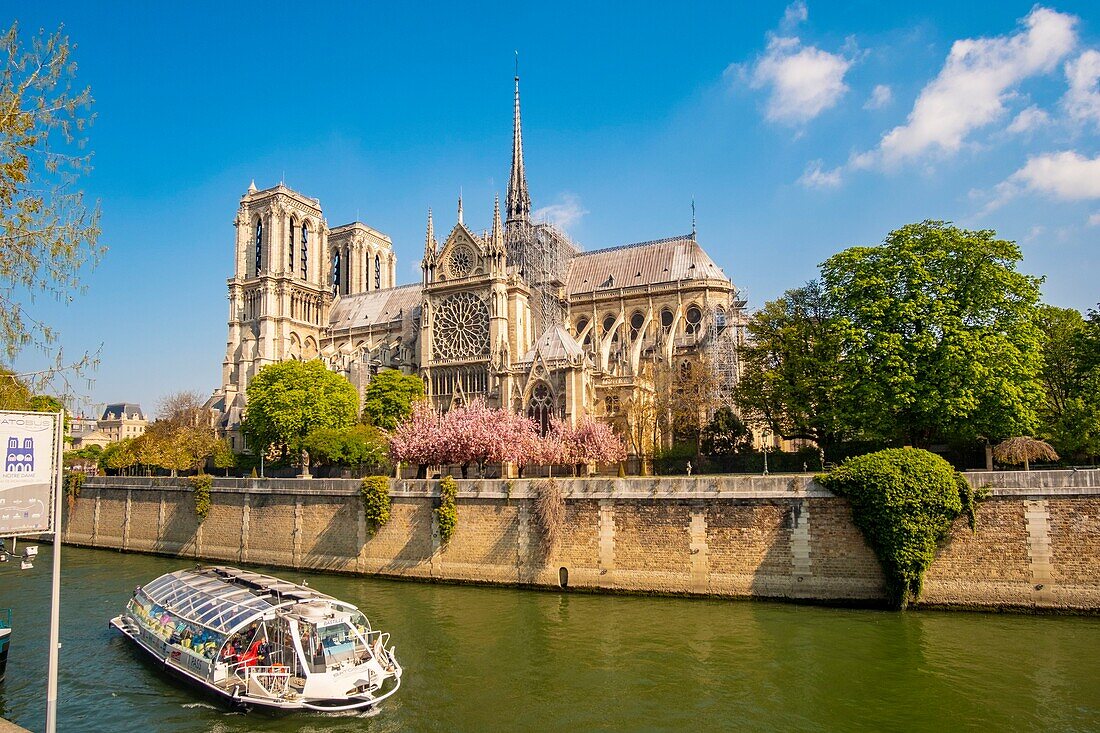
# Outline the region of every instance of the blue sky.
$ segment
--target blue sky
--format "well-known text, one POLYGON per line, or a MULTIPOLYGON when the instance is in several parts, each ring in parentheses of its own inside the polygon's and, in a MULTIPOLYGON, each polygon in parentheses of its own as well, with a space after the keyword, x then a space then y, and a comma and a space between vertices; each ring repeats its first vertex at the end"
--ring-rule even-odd
MULTIPOLYGON (((514 4, 298 3, 28 3, 17 12, 24 31, 63 24, 75 44, 79 81, 91 85, 98 117, 89 135, 96 168, 83 185, 102 205, 106 259, 86 279, 89 292, 67 307, 39 301, 40 315, 59 328, 67 353, 103 347, 89 402, 139 401, 150 411, 163 395, 186 388, 208 393, 220 383, 236 206, 252 178, 262 188, 280 181, 321 200, 330 226, 359 219, 391 235, 397 252, 399 282, 416 280, 427 207, 435 208, 437 230, 453 225, 457 193, 463 189, 467 224, 489 227, 494 194, 505 195, 510 153, 513 51, 520 52, 527 171, 535 209, 559 221, 586 250, 688 232, 695 198, 700 240, 755 307, 814 276, 819 262, 847 246, 876 243, 897 226, 931 217, 996 231, 1023 246, 1025 271, 1046 276, 1046 302, 1084 309, 1100 302, 1100 14, 1095 3, 957 2, 952 3, 812 2, 696 5, 545 3, 517 9, 514 4)), ((31 370, 37 362, 29 353, 16 366, 31 370)))

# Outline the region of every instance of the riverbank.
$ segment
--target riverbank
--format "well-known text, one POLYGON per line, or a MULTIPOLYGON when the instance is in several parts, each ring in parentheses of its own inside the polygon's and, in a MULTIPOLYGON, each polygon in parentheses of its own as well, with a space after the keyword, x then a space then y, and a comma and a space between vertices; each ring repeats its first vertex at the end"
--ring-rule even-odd
MULTIPOLYGON (((808 475, 557 479, 566 500, 566 516, 559 543, 546 553, 532 512, 537 480, 459 480, 457 530, 449 543, 442 547, 433 507, 438 495, 438 481, 391 480, 391 520, 376 532, 369 531, 356 480, 214 479, 208 518, 199 522, 187 479, 116 477, 90 478, 63 517, 64 541, 70 544, 229 562, 243 562, 362 575, 604 591, 720 596, 873 606, 886 599, 880 565, 852 522, 847 502, 830 494, 808 475)), ((956 523, 926 577, 921 606, 1100 613, 1100 471, 974 472, 966 476, 974 485, 991 487, 979 510, 977 530, 972 533, 963 518, 956 523)))

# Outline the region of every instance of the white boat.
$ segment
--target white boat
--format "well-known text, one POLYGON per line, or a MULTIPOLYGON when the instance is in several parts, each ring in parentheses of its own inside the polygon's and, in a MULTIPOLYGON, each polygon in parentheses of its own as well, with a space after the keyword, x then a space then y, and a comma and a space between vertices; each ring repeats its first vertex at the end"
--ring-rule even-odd
POLYGON ((11 609, 0 609, 0 684, 4 681, 10 642, 11 634, 11 622, 12 614, 11 609))
POLYGON ((373 630, 357 607, 306 587, 266 575, 220 565, 170 572, 136 589, 124 612, 109 622, 167 668, 240 706, 292 710, 342 711, 371 707, 390 696, 399 689, 402 672, 388 634, 373 630))

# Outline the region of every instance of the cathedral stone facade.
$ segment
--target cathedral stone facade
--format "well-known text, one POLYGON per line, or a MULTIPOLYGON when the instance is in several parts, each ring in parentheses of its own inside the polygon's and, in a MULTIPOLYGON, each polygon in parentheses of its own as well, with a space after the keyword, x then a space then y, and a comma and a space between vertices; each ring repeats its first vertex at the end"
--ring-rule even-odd
MULTIPOLYGON (((238 428, 244 412, 246 385, 262 366, 284 360, 321 358, 361 391, 381 368, 419 375, 433 404, 441 411, 476 398, 528 414, 545 426, 553 415, 572 422, 586 413, 615 419, 630 433, 630 412, 652 399, 654 365, 676 365, 708 353, 725 389, 736 381, 736 346, 744 305, 732 283, 698 243, 694 233, 584 253, 551 223, 533 221, 524 165, 518 76, 515 89, 512 165, 503 214, 497 201, 490 229, 478 233, 464 222, 460 199, 456 224, 439 241, 429 209, 420 283, 401 285, 395 283, 396 261, 390 237, 360 222, 330 228, 317 201, 281 185, 260 191, 253 184, 243 196, 236 216, 235 272, 228 281, 229 301, 228 339, 221 386, 210 401, 237 450, 244 447, 238 428)), ((653 440, 629 441, 635 454, 648 452, 653 440)))

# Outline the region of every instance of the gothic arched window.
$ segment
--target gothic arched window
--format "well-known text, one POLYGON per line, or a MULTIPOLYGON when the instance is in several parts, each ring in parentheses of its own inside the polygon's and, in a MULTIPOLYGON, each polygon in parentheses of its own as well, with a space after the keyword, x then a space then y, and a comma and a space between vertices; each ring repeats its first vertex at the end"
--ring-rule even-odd
POLYGON ((342 294, 350 294, 350 279, 351 269, 350 264, 351 260, 350 255, 350 247, 345 247, 343 254, 343 262, 342 273, 343 277, 342 286, 342 294))
POLYGON ((341 269, 342 263, 339 249, 335 249, 333 252, 332 265, 333 269, 332 286, 333 294, 339 294, 339 290, 341 281, 341 269))
POLYGON ((296 242, 294 233, 295 229, 295 222, 292 216, 288 221, 288 244, 287 248, 288 254, 288 263, 289 273, 293 275, 295 260, 295 246, 296 242))
POLYGON ((377 253, 374 259, 374 286, 376 290, 381 289, 381 280, 380 257, 377 253))
POLYGON ((370 286, 370 259, 369 254, 364 260, 364 289, 369 290, 370 286))
POLYGON ((715 323, 716 329, 719 334, 723 332, 727 325, 727 315, 726 310, 720 306, 715 310, 715 323))
POLYGON ((636 311, 631 315, 630 324, 630 336, 632 341, 637 340, 644 324, 645 320, 644 314, 640 311, 636 311))
POLYGON ((303 280, 308 279, 308 242, 309 228, 307 223, 303 221, 301 228, 301 248, 300 259, 301 277, 303 280))
POLYGON ((539 381, 532 390, 528 405, 528 417, 535 421, 544 436, 549 430, 551 418, 554 414, 553 403, 553 396, 548 384, 539 381))
POLYGON ((686 310, 686 331, 688 335, 697 335, 701 332, 702 312, 698 306, 692 305, 686 310))
POLYGON ((665 307, 661 313, 661 323, 663 328, 667 329, 671 329, 674 319, 674 315, 671 309, 665 307))
POLYGON ((259 275, 262 264, 262 254, 263 226, 262 219, 257 218, 255 228, 255 274, 259 275))

